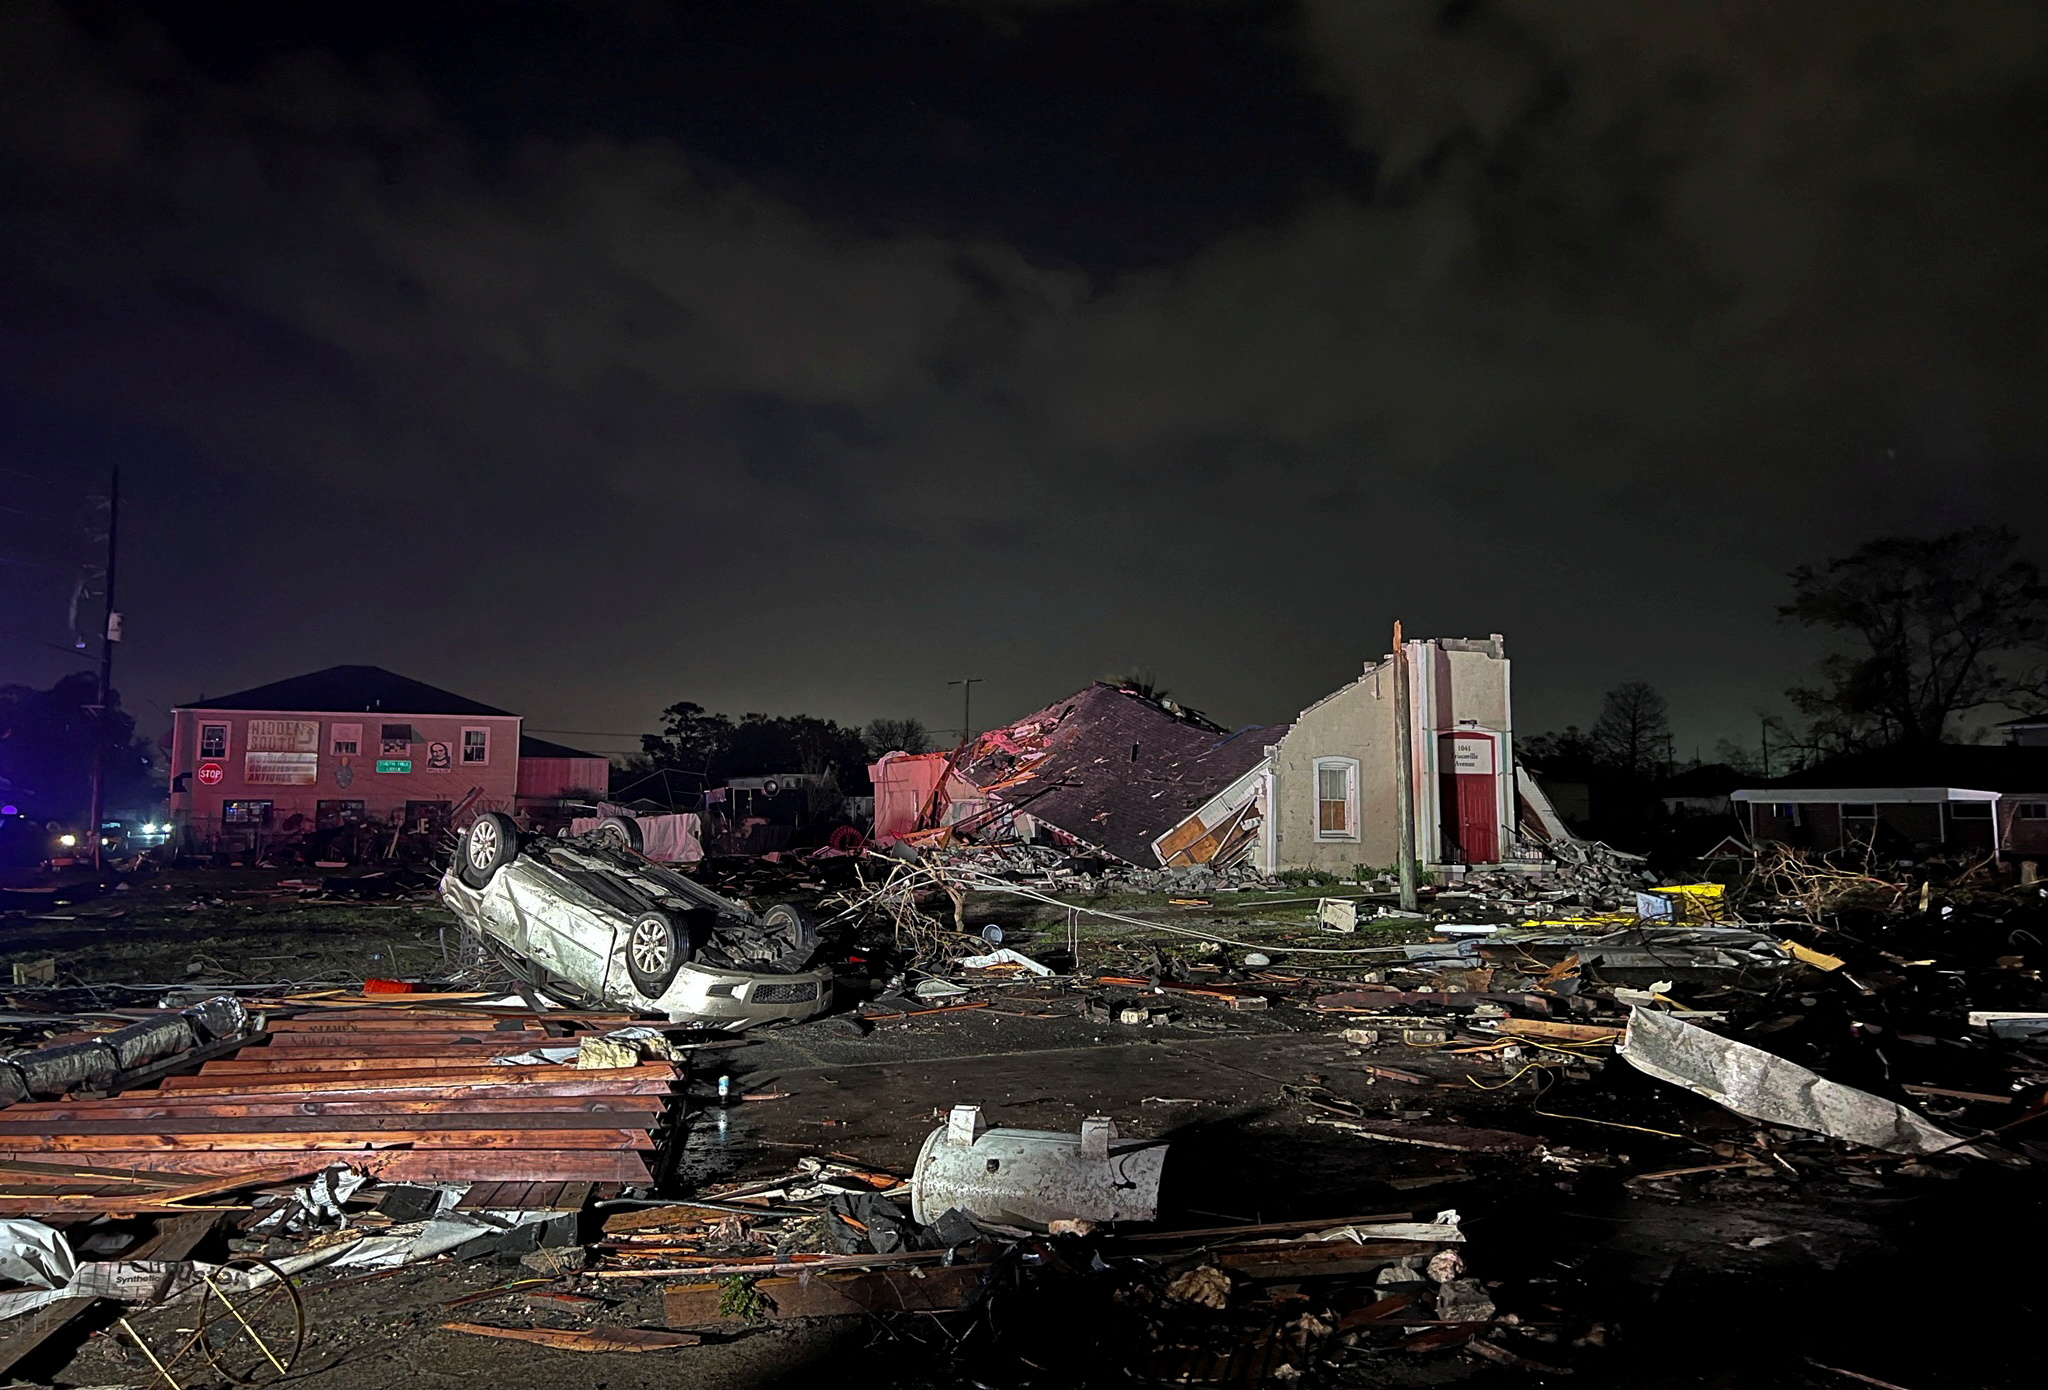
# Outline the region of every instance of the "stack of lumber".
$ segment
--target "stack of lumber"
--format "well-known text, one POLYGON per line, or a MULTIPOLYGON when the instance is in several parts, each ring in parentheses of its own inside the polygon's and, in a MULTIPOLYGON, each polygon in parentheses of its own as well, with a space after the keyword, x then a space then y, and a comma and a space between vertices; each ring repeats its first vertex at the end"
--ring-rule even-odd
POLYGON ((572 1042, 569 1030, 601 1032, 633 1021, 616 1015, 565 1015, 423 1003, 313 1009, 270 1023, 268 1033, 237 1053, 155 1087, 102 1098, 23 1103, 0 1112, 0 1162, 73 1163, 95 1169, 223 1177, 342 1162, 386 1181, 546 1184, 647 1183, 656 1130, 681 1077, 669 1061, 602 1069, 499 1063, 494 1058, 572 1042))

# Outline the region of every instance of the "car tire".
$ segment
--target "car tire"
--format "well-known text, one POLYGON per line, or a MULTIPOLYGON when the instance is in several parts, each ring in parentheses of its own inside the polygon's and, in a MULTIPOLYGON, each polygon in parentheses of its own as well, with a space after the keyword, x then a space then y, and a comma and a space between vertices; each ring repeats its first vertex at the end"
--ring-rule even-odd
POLYGON ((498 812, 481 813, 464 833, 458 848, 459 863, 458 876, 470 888, 480 890, 486 887, 497 872, 518 854, 518 828, 510 817, 498 812))
POLYGON ((611 847, 638 852, 644 848, 644 838, 640 827, 634 819, 618 816, 609 816, 604 818, 592 833, 602 842, 611 847))
POLYGON ((650 1000, 658 998, 669 988, 688 953, 687 937, 668 913, 648 912, 636 917, 629 931, 625 951, 627 973, 635 988, 650 1000))
POLYGON ((817 921, 813 915, 794 904, 782 903, 770 907, 761 917, 764 925, 782 935, 786 943, 783 950, 770 961, 769 969, 779 973, 791 973, 805 969, 817 952, 819 943, 817 921))

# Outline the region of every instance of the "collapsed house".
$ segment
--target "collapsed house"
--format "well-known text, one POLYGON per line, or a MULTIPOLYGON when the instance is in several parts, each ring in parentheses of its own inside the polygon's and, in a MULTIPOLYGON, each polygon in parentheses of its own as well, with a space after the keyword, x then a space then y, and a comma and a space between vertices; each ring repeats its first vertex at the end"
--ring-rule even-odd
POLYGON ((1299 868, 1349 874, 1361 865, 1386 866, 1398 859, 1398 785, 1402 775, 1412 779, 1419 857, 1430 864, 1493 864, 1543 860, 1542 845, 1571 839, 1533 780, 1519 774, 1513 756, 1509 669, 1501 636, 1484 639, 1416 639, 1405 644, 1411 677, 1408 746, 1399 737, 1392 654, 1366 667, 1359 678, 1307 708, 1290 724, 1228 730, 1193 711, 1126 686, 1103 682, 976 738, 952 754, 890 755, 871 767, 877 798, 876 837, 1033 841, 1144 866, 1245 865, 1266 873, 1299 868))

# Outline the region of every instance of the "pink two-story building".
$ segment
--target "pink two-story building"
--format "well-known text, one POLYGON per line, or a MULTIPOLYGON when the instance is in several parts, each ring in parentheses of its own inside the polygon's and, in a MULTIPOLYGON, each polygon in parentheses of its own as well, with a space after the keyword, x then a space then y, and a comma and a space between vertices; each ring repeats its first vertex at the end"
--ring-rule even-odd
POLYGON ((521 717, 374 666, 336 667, 176 708, 170 749, 172 817, 184 844, 201 849, 242 847, 263 838, 359 822, 445 824, 453 811, 515 810, 520 781, 521 717))

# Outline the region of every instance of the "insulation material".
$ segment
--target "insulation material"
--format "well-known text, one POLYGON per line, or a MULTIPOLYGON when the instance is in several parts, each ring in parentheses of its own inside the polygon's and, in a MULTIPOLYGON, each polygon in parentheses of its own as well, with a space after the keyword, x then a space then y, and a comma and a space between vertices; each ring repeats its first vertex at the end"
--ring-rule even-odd
POLYGON ((114 1053, 108 1047, 96 1042, 56 1045, 17 1055, 10 1059, 19 1070, 30 1092, 39 1095, 59 1095, 72 1091, 101 1086, 110 1081, 118 1069, 114 1053))
POLYGON ((204 1042, 216 1041, 240 1034, 246 1028, 248 1021, 247 1010, 239 998, 223 995, 203 1001, 184 1010, 182 1016, 191 1023, 199 1039, 204 1042))
POLYGON ((1786 1059, 1685 1022, 1682 1017, 1635 1007, 1617 1054, 1640 1071, 1703 1096, 1744 1117, 1769 1124, 1810 1131, 1892 1153, 1925 1154, 1951 1151, 1983 1156, 1904 1105, 1829 1080, 1786 1059))
POLYGON ((181 1015, 169 1015, 132 1024, 105 1035, 98 1040, 112 1051, 121 1070, 130 1070, 193 1049, 197 1041, 192 1023, 181 1015))

